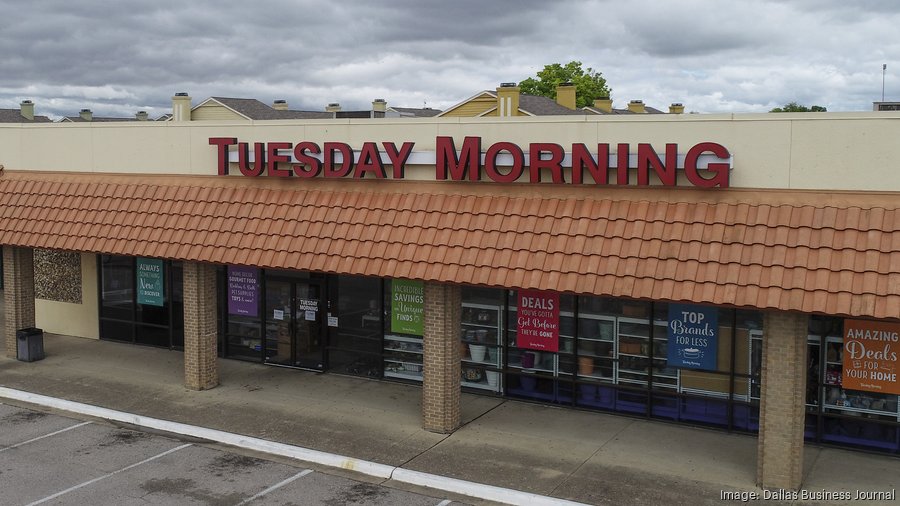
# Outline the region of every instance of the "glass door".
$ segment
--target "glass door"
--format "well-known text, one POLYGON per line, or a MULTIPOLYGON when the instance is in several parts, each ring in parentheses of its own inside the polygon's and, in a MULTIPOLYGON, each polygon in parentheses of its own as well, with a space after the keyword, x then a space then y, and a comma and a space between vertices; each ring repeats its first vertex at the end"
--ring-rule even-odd
POLYGON ((295 366, 320 370, 324 368, 323 350, 322 299, 322 291, 320 285, 307 282, 296 282, 294 286, 295 297, 294 302, 294 329, 293 340, 295 359, 295 366))
POLYGON ((266 286, 266 332, 265 357, 266 363, 322 370, 324 366, 321 285, 305 281, 289 281, 268 279, 266 286))

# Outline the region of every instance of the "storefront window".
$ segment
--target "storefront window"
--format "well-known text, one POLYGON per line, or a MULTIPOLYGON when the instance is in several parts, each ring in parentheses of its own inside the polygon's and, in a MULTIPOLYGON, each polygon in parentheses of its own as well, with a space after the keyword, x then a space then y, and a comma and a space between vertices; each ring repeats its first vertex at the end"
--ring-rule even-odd
POLYGON ((504 298, 504 290, 475 287, 463 287, 462 294, 460 347, 461 367, 461 386, 465 388, 497 393, 502 392, 504 387, 501 372, 504 361, 502 340, 504 324, 503 318, 504 298))
POLYGON ((329 293, 332 301, 336 301, 328 315, 329 345, 328 349, 329 367, 332 371, 344 374, 381 378, 382 372, 382 328, 383 322, 382 297, 382 282, 380 278, 356 276, 334 276, 329 279, 329 293))
POLYGON ((864 321, 812 316, 809 325, 809 352, 807 384, 808 438, 825 442, 891 452, 900 452, 900 412, 898 408, 898 395, 877 390, 890 390, 892 381, 883 380, 897 370, 896 360, 891 360, 889 355, 895 345, 891 339, 882 340, 881 337, 852 339, 855 351, 873 344, 881 354, 845 353, 845 332, 855 336, 857 331, 879 323, 864 321))
POLYGON ((508 327, 507 338, 507 395, 555 403, 571 404, 573 400, 573 387, 572 380, 576 367, 575 355, 576 329, 575 296, 543 291, 513 291, 508 291, 509 303, 507 314, 508 327))
POLYGON ((383 305, 384 303, 384 377, 422 382, 423 357, 424 309, 424 283, 420 281, 393 279, 384 281, 383 305))
POLYGON ((100 338, 168 348, 183 348, 184 329, 183 325, 182 270, 180 263, 156 259, 102 255, 98 257, 101 292, 100 299, 100 338))

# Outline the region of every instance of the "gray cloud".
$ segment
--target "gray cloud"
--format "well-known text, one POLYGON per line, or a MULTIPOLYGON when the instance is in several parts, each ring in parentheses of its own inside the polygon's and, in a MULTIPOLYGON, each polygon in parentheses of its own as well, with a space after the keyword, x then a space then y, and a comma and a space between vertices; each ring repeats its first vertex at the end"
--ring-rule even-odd
POLYGON ((306 0, 105 2, 95 0, 23 2, 0 0, 0 48, 0 107, 16 108, 22 99, 35 99, 37 114, 75 115, 80 108, 90 108, 98 115, 129 116, 141 108, 155 115, 169 111, 173 92, 188 91, 198 101, 216 95, 288 100, 292 108, 322 110, 327 102, 340 101, 345 108, 367 108, 373 98, 385 98, 391 105, 446 107, 501 82, 528 78, 548 63, 580 60, 608 78, 617 106, 637 97, 660 109, 677 100, 697 112, 762 112, 790 101, 823 105, 832 110, 868 110, 881 93, 881 63, 887 63, 886 98, 900 99, 899 61, 900 3, 889 0, 852 2, 823 0, 717 2, 710 0, 612 2, 597 0, 491 2, 485 1, 423 2, 419 0, 316 2, 306 0))

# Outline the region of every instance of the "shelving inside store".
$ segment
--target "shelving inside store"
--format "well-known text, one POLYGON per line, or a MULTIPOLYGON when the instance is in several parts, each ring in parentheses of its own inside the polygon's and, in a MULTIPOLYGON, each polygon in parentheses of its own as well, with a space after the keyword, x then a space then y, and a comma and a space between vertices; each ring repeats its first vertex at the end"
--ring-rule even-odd
POLYGON ((421 382, 423 365, 423 343, 421 337, 406 336, 388 334, 384 335, 384 377, 405 379, 421 382))
POLYGON ((461 364, 461 386, 466 387, 487 390, 494 392, 502 392, 501 370, 502 356, 502 346, 500 338, 502 334, 502 319, 501 306, 472 303, 462 303, 460 344, 461 364))

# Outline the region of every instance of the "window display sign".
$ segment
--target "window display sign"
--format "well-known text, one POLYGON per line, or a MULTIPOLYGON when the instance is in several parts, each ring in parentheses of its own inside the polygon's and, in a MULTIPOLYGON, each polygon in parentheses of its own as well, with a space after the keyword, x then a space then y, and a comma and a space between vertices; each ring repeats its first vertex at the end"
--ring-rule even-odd
POLYGON ((163 260, 159 259, 141 258, 137 258, 137 300, 138 304, 151 305, 160 307, 164 305, 163 270, 163 260))
POLYGON ((708 370, 717 370, 718 318, 718 309, 714 307, 684 304, 669 304, 669 313, 667 353, 668 366, 673 367, 708 370))
POLYGON ((424 324, 424 283, 420 281, 393 279, 391 283, 391 331, 394 332, 422 336, 424 324))
POLYGON ((559 348, 559 292, 527 290, 518 290, 517 317, 518 332, 516 342, 518 348, 557 352, 559 348))
POLYGON ((255 317, 258 316, 259 270, 251 267, 231 266, 227 266, 228 286, 228 310, 230 315, 255 317))
POLYGON ((894 323, 848 319, 844 321, 844 333, 842 387, 846 389, 892 394, 900 394, 900 382, 898 382, 898 356, 900 356, 900 324, 894 323))

